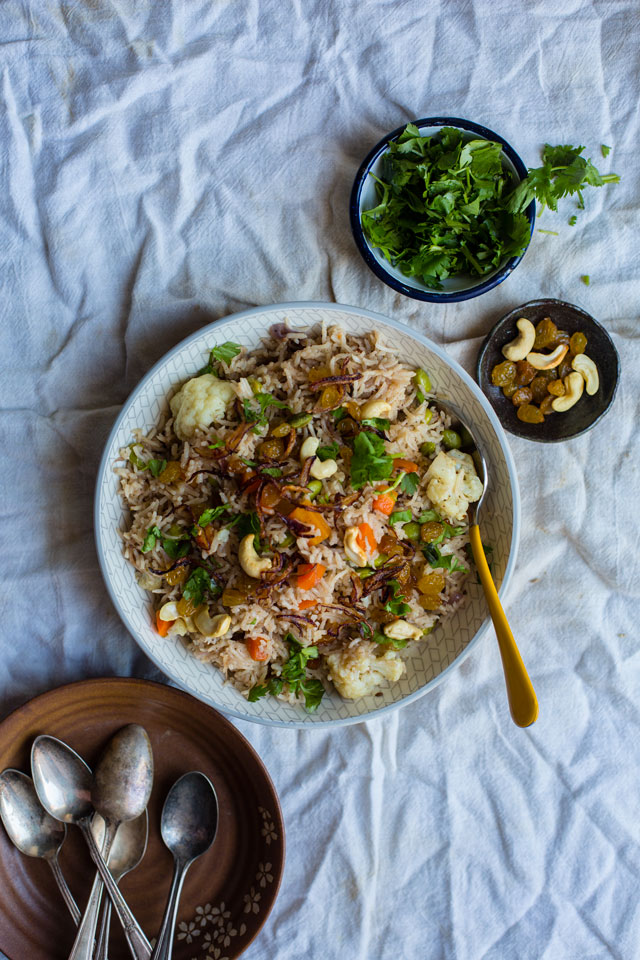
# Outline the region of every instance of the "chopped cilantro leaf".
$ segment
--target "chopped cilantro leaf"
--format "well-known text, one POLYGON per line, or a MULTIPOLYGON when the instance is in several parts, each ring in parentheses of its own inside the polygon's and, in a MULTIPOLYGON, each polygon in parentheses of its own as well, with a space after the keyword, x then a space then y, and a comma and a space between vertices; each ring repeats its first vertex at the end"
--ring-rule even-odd
POLYGON ((165 469, 167 465, 167 461, 164 459, 151 459, 148 463, 149 470, 154 477, 158 477, 161 472, 165 469))
POLYGON ((392 512, 389 518, 389 524, 393 526, 394 524, 402 522, 402 523, 406 522, 411 521, 412 517, 411 511, 407 509, 403 510, 397 511, 392 512))
POLYGON ((441 568, 452 572, 462 572, 469 573, 468 569, 453 555, 443 555, 435 544, 430 543, 423 546, 423 552, 426 560, 433 569, 441 568))
POLYGON ((576 215, 572 215, 569 219, 568 221, 568 225, 573 226, 575 225, 577 221, 577 217, 576 215))
POLYGON ((399 617, 403 617, 411 612, 411 606, 406 602, 406 595, 402 592, 402 588, 398 580, 390 580, 388 584, 391 595, 389 599, 384 605, 385 611, 399 617))
POLYGON ((408 640, 404 639, 395 639, 387 637, 384 633, 376 630, 373 635, 373 641, 379 644, 391 646, 395 650, 406 648, 408 640))
POLYGON ((367 430, 363 430, 354 438, 353 453, 350 466, 351 476, 351 483, 354 489, 359 489, 367 483, 388 479, 393 471, 393 457, 386 453, 383 439, 367 430))
POLYGON ((283 473, 282 469, 277 467, 264 467, 259 470, 261 474, 270 476, 276 478, 281 477, 283 473))
POLYGON ((405 474, 400 483, 400 489, 405 493, 412 497, 415 493, 419 484, 420 480, 419 476, 417 472, 413 472, 411 473, 405 474))
POLYGON ((196 607, 202 604, 207 593, 215 596, 221 592, 218 586, 206 570, 202 567, 199 567, 194 570, 185 583, 183 590, 183 598, 187 600, 191 600, 196 607))
POLYGON ((202 513, 198 519, 197 523, 201 527, 205 526, 217 519, 225 512, 231 509, 230 504, 226 503, 216 507, 209 508, 202 513))
POLYGON ((603 158, 606 158, 609 154, 611 150, 611 147, 607 145, 603 144, 601 146, 601 151, 603 158))
POLYGON ((348 414, 348 413, 345 407, 339 407, 333 411, 331 415, 336 423, 345 418, 348 414))
POLYGON ((231 342, 226 342, 218 346, 213 347, 210 351, 209 359, 207 365, 200 370, 199 375, 207 373, 215 373, 215 366, 217 362, 222 362, 228 365, 234 357, 238 355, 241 351, 241 345, 231 342))
POLYGON ((588 286, 590 285, 590 276, 588 275, 582 275, 581 278, 580 278, 585 285, 588 286))
POLYGON ((390 426, 390 420, 386 418, 373 417, 375 418, 366 418, 361 421, 362 425, 376 428, 385 432, 389 430, 390 426))
POLYGON ((325 461, 329 459, 336 459, 339 451, 339 446, 337 442, 332 442, 334 443, 319 446, 317 449, 315 454, 320 461, 325 461))
POLYGON ((153 549, 158 541, 164 550, 171 559, 178 559, 187 555, 190 548, 190 539, 189 534, 185 532, 177 536, 171 536, 161 533, 163 532, 155 525, 148 529, 140 551, 146 553, 153 549))
POLYGON ((148 552, 154 548, 158 539, 162 537, 162 533, 158 527, 155 525, 148 529, 141 548, 141 552, 145 553, 148 552))
POLYGON ((290 410, 287 404, 278 400, 272 394, 266 393, 259 393, 250 398, 244 398, 243 403, 244 414, 247 422, 255 422, 257 426, 264 426, 268 424, 268 419, 266 415, 266 410, 272 406, 282 409, 290 410), (253 405, 257 402, 258 408, 253 405))
POLYGON ((280 675, 271 677, 265 684, 256 685, 249 691, 248 698, 250 702, 254 702, 267 694, 278 695, 286 682, 293 694, 303 693, 306 708, 309 712, 316 710, 324 694, 324 686, 320 680, 308 678, 306 674, 306 664, 309 659, 314 659, 318 657, 318 646, 311 646, 303 647, 298 641, 293 634, 288 632, 283 639, 288 643, 290 651, 289 658, 283 666, 280 675))

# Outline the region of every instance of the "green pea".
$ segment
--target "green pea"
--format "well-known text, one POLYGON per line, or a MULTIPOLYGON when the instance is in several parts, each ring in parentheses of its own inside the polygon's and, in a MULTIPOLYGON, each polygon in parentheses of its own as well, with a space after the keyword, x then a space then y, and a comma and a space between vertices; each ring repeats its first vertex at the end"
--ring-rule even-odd
POLYGON ((174 523, 169 527, 168 534, 171 537, 175 537, 179 536, 184 532, 184 528, 179 525, 174 523))
POLYGON ((421 454, 426 457, 433 455, 435 452, 436 446, 434 442, 425 442, 421 444, 420 449, 421 454))
POLYGON ((369 567, 364 567, 358 569, 357 573, 360 579, 365 579, 373 574, 373 569, 369 567))
POLYGON ((461 446, 461 436, 455 431, 448 429, 443 431, 442 442, 446 449, 459 449, 461 446))
POLYGON ((427 425, 428 424, 430 423, 433 417, 433 412, 431 409, 427 408, 424 415, 424 421, 427 425))
POLYGON ((388 557, 386 554, 380 554, 374 561, 374 566, 376 569, 380 567, 387 561, 388 557))
POLYGON ((322 490, 322 481, 313 479, 309 482, 308 487, 311 494, 309 499, 314 500, 322 490))
POLYGON ((254 395, 259 394, 262 390, 262 382, 257 378, 251 376, 247 378, 247 379, 250 386, 254 395))
POLYGON ((302 428, 311 422, 312 418, 312 414, 300 413, 291 418, 289 421, 290 426, 296 429, 302 428))
POLYGON ((281 548, 286 548, 293 545, 295 542, 295 538, 293 534, 287 531, 282 540, 278 546, 281 548))
POLYGON ((416 372, 414 376, 414 382, 419 393, 423 395, 423 399, 431 390, 431 383, 429 375, 425 370, 420 368, 416 372))
POLYGON ((416 522, 412 521, 404 524, 403 530, 405 534, 410 540, 415 541, 419 540, 420 536, 420 525, 416 522))

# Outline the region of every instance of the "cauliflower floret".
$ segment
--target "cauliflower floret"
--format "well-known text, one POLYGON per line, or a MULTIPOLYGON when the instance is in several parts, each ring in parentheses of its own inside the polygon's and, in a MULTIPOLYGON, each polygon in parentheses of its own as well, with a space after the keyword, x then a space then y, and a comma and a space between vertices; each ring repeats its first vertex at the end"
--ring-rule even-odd
POLYGON ((198 428, 204 429, 214 421, 224 418, 227 404, 236 394, 235 386, 231 382, 218 379, 211 374, 204 374, 186 382, 169 403, 174 417, 174 430, 179 439, 184 441, 192 437, 198 428))
POLYGON ((386 681, 395 682, 407 671, 404 661, 399 659, 395 651, 387 651, 381 657, 376 657, 373 652, 361 647, 355 647, 327 656, 329 675, 340 695, 347 699, 355 699, 368 695, 386 681))
POLYGON ((440 452, 427 470, 427 496, 442 515, 454 520, 464 520, 470 503, 479 500, 483 491, 483 484, 477 475, 472 457, 468 454, 455 450, 440 452))

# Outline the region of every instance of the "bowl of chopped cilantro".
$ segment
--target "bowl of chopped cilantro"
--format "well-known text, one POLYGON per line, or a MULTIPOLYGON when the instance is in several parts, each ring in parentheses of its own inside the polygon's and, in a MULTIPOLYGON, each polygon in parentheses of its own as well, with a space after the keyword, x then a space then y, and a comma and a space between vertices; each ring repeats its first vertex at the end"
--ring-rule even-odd
POLYGON ((386 135, 368 154, 356 174, 350 201, 350 220, 355 241, 365 262, 378 277, 395 290, 415 299, 437 303, 456 302, 476 297, 501 283, 518 266, 529 244, 535 220, 535 202, 531 202, 523 211, 515 190, 528 175, 525 164, 505 139, 483 126, 463 119, 435 117, 417 120, 386 135))

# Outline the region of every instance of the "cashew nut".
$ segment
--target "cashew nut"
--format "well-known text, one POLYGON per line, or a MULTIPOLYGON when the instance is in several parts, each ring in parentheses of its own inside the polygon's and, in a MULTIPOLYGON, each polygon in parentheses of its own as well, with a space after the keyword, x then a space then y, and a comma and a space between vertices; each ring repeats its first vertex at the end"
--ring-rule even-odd
POLYGON ((344 540, 344 550, 347 557, 350 561, 360 567, 366 566, 368 560, 366 551, 359 542, 359 538, 360 532, 358 526, 351 526, 346 529, 344 540))
POLYGON ((194 622, 197 629, 203 636, 213 639, 224 636, 229 631, 231 624, 231 617, 227 614, 219 614, 210 619, 207 608, 203 607, 194 617, 194 622))
POLYGON ((597 368, 593 360, 584 354, 577 354, 572 361, 572 368, 583 376, 586 386, 586 391, 588 395, 593 395, 599 390, 599 377, 597 368))
POLYGON ((529 354, 534 344, 536 334, 534 325, 527 318, 519 318, 516 324, 517 329, 520 331, 518 337, 503 347, 502 352, 506 359, 515 362, 522 360, 529 354))
POLYGON ((239 546, 238 557, 241 566, 245 573, 252 578, 259 579, 262 572, 271 569, 272 564, 270 559, 266 558, 260 558, 255 550, 254 543, 254 534, 250 533, 243 538, 239 546))
POLYGON ((385 636, 391 639, 400 640, 418 639, 423 635, 423 630, 419 627, 413 625, 404 620, 400 619, 389 623, 385 624, 383 628, 383 632, 385 636))
POLYGON ((390 412, 391 408, 389 404, 383 401, 375 400, 370 400, 363 404, 360 408, 361 419, 381 418, 387 416, 390 412))
POLYGON ((168 635, 172 635, 185 636, 189 631, 189 626, 184 618, 178 618, 172 623, 167 631, 168 635))
POLYGON ((310 469, 310 476, 321 481, 334 475, 338 469, 337 462, 333 459, 329 459, 322 461, 315 459, 310 469))
POLYGON ((567 392, 562 396, 555 398, 551 405, 554 411, 559 412, 565 412, 571 408, 581 397, 584 387, 584 380, 582 374, 574 371, 564 378, 564 384, 567 392))
POLYGON ((556 368, 564 358, 569 348, 567 344, 556 347, 550 354, 545 354, 533 352, 529 353, 526 358, 527 362, 536 369, 544 370, 556 368))
POLYGON ((174 621, 180 618, 180 614, 177 609, 177 604, 173 601, 168 601, 158 610, 158 617, 161 621, 168 622, 174 621))
POLYGON ((300 460, 303 465, 305 460, 312 456, 315 456, 316 451, 320 444, 319 438, 309 436, 302 443, 300 451, 300 460))

